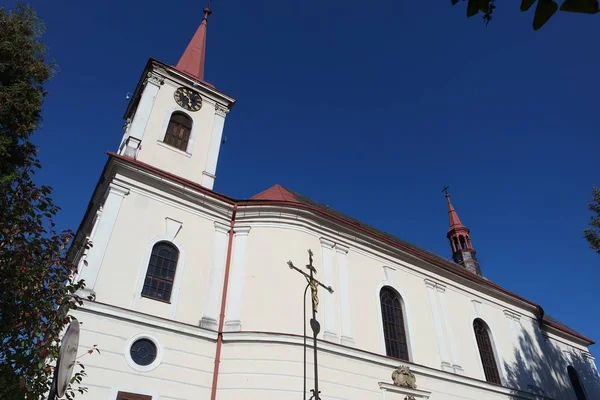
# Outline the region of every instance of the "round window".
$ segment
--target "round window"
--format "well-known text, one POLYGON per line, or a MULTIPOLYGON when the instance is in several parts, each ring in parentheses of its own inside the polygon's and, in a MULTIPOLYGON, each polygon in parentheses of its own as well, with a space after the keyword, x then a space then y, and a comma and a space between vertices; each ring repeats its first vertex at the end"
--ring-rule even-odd
POLYGON ((157 356, 157 348, 155 344, 150 340, 146 338, 142 338, 135 341, 132 345, 130 349, 130 354, 132 361, 141 366, 145 366, 149 365, 153 363, 157 356))

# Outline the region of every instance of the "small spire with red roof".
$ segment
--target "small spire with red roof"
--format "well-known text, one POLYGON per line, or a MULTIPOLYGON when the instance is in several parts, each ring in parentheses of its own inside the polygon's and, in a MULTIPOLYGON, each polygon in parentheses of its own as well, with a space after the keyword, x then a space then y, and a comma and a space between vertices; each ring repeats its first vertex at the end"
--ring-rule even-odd
POLYGON ((481 275, 479 264, 475 256, 476 252, 472 244, 470 236, 470 231, 461 221, 450 199, 450 196, 448 192, 449 187, 445 186, 443 190, 447 201, 448 207, 449 223, 450 225, 447 233, 447 237, 450 242, 453 254, 453 258, 455 262, 461 265, 471 272, 481 275))

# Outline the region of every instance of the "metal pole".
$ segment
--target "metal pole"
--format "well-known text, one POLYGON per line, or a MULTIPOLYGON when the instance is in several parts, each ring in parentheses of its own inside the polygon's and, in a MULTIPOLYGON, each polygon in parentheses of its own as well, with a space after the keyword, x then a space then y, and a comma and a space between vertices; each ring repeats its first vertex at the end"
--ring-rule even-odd
MULTIPOLYGON (((317 352, 317 335, 319 332, 319 324, 316 318, 316 314, 314 300, 311 299, 312 306, 312 316, 311 327, 313 331, 313 342, 314 364, 314 389, 313 396, 314 400, 320 400, 318 385, 318 375, 317 352)), ((312 282, 313 278, 313 269, 310 269, 310 278, 312 282)))
POLYGON ((306 379, 307 371, 306 348, 307 344, 306 337, 307 339, 306 332, 306 295, 310 284, 307 284, 304 292, 303 301, 304 301, 303 308, 303 329, 304 327, 303 336, 303 366, 304 370, 303 381, 303 399, 306 400, 306 383, 307 385, 306 379))

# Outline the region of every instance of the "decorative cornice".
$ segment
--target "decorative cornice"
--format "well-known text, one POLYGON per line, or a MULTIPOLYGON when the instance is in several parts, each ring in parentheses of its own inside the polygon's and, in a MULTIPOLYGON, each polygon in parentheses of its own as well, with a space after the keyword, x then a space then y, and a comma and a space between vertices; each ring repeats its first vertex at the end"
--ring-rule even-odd
POLYGON ((336 251, 337 252, 341 254, 347 254, 349 250, 349 247, 344 246, 339 244, 340 243, 336 243, 335 245, 336 251))
POLYGON ((424 279, 424 282, 427 288, 430 289, 436 289, 438 292, 443 293, 445 292, 446 288, 446 286, 440 283, 434 281, 430 279, 424 279))
POLYGON ((427 279, 424 280, 425 286, 429 289, 435 289, 437 285, 437 283, 431 280, 427 279))
MULTIPOLYGON (((548 399, 533 394, 515 389, 497 385, 465 376, 428 367, 422 365, 405 362, 415 374, 417 378, 422 376, 476 388, 483 391, 512 396, 513 399, 548 399)), ((233 333, 223 332, 223 343, 253 343, 261 347, 261 343, 303 346, 303 340, 302 335, 297 335, 269 332, 254 332, 243 331, 233 333)), ((343 346, 335 343, 319 340, 316 345, 320 352, 334 354, 363 362, 366 362, 395 369, 398 365, 396 359, 356 348, 343 346)), ((393 386, 394 385, 383 383, 385 385, 393 386)), ((308 344, 309 348, 313 344, 308 344)))
POLYGON ((383 382, 378 382, 379 387, 382 391, 386 391, 403 395, 406 396, 401 400, 412 400, 423 399, 425 400, 430 398, 431 392, 423 390, 404 387, 395 386, 395 385, 383 382))
POLYGON ((165 80, 163 76, 157 74, 152 72, 148 72, 147 75, 147 82, 155 85, 159 87, 163 85, 165 80))
POLYGON ((249 233, 251 229, 251 227, 249 226, 237 226, 234 228, 235 236, 247 236, 249 233))
POLYGON ((320 240, 321 246, 325 248, 331 249, 333 248, 335 244, 334 242, 327 239, 321 237, 319 240, 320 240))
POLYGON ((114 183, 110 183, 107 191, 105 196, 108 196, 108 194, 114 194, 118 196, 124 197, 128 195, 130 191, 128 188, 118 185, 114 183))
POLYGON ((441 293, 444 293, 446 289, 446 286, 439 283, 436 286, 436 290, 441 293))
POLYGON ((504 309, 504 313, 506 317, 507 318, 516 322, 520 322, 520 315, 511 310, 504 309))
POLYGON ((222 117, 226 117, 226 116, 230 110, 226 107, 220 104, 216 103, 215 106, 215 114, 220 116, 222 117))
POLYGON ((217 232, 222 233, 228 233, 230 229, 230 226, 226 224, 217 221, 214 222, 215 229, 217 232))
POLYGON ((217 332, 202 329, 196 326, 154 316, 94 301, 84 300, 84 305, 78 308, 75 313, 83 312, 95 314, 104 317, 109 317, 126 322, 144 326, 151 326, 152 328, 164 330, 188 336, 191 336, 208 340, 216 341, 217 336, 217 332))

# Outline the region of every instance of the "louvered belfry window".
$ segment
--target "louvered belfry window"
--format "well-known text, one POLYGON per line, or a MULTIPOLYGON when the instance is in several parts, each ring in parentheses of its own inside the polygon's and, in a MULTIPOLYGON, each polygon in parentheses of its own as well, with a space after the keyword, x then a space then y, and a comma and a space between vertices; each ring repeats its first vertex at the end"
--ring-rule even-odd
POLYGON ((169 302, 171 295, 179 253, 176 247, 170 243, 166 242, 159 242, 153 247, 146 275, 142 292, 142 296, 162 301, 169 302))
POLYGON ((192 127, 192 119, 185 114, 180 112, 174 112, 171 116, 163 142, 182 151, 187 151, 188 144, 192 127))
POLYGON ((401 299, 399 294, 393 289, 389 287, 383 287, 380 292, 380 297, 384 336, 387 355, 402 360, 409 361, 408 346, 401 299))
POLYGON ((495 356, 487 325, 480 319, 474 319, 473 326, 480 355, 486 380, 488 382, 500 385, 501 381, 496 363, 495 356))

